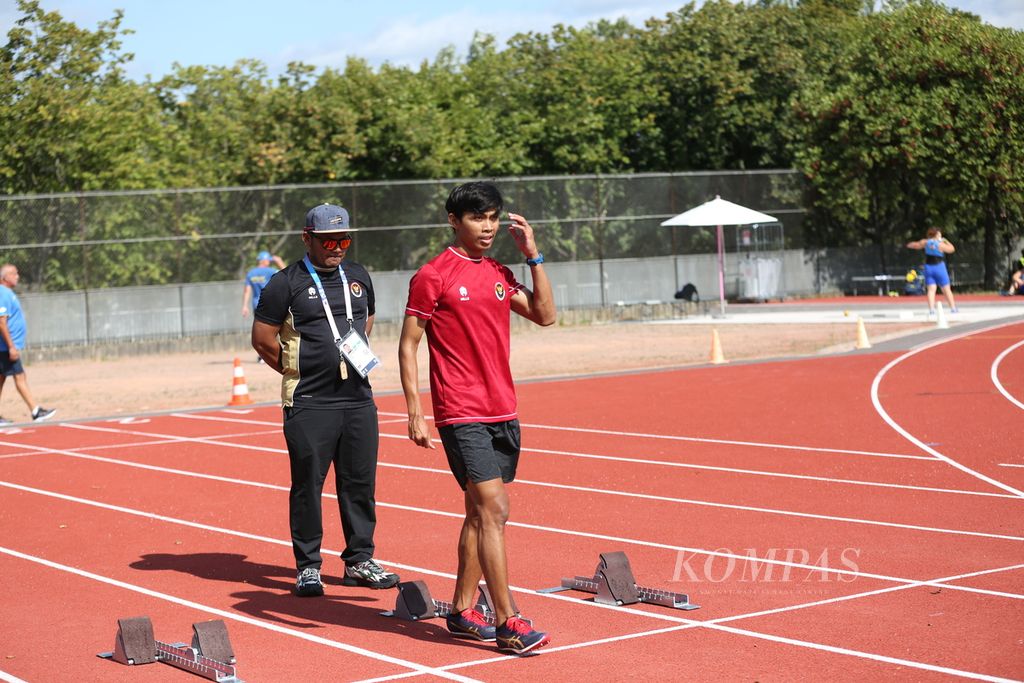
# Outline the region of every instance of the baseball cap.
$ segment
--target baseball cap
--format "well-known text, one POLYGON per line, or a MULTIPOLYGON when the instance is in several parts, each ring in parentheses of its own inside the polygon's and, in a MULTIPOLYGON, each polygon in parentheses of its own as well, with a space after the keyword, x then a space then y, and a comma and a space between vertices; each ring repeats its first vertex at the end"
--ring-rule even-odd
POLYGON ((350 226, 349 215, 346 209, 326 202, 307 211, 305 223, 305 231, 316 233, 353 232, 350 226))
POLYGON ((272 260, 272 256, 270 252, 266 251, 261 251, 257 256, 257 261, 268 260, 272 260))

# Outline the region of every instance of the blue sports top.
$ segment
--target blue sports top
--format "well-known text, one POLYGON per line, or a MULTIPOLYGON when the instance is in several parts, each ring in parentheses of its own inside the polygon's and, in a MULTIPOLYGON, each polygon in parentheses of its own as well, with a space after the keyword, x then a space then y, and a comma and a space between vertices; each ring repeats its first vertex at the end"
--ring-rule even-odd
MULTIPOLYGON (((13 290, 5 286, 0 285, 0 315, 7 318, 7 325, 10 335, 15 347, 19 350, 24 348, 27 330, 20 302, 13 290)), ((0 351, 9 351, 6 342, 0 336, 0 351)))
POLYGON ((252 294, 252 307, 254 311, 258 305, 259 299, 264 288, 271 278, 279 269, 269 266, 258 266, 249 270, 246 276, 246 284, 251 288, 252 294))
POLYGON ((932 256, 944 257, 944 255, 940 248, 940 240, 932 238, 934 239, 927 239, 925 245, 925 255, 932 256))
POLYGON ((945 254, 940 250, 940 240, 932 238, 926 240, 924 252, 926 257, 925 261, 926 265, 935 265, 944 262, 945 258, 945 254))

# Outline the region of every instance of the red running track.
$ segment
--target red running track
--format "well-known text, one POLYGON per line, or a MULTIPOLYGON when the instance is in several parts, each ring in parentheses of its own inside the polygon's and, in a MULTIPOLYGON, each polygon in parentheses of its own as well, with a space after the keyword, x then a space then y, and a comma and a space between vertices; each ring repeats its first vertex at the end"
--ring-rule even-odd
MULTIPOLYGON (((511 574, 519 607, 554 639, 537 657, 500 656, 491 645, 449 639, 440 620, 405 623, 378 614, 393 607, 395 592, 344 588, 339 582, 341 533, 332 499, 325 497, 327 596, 300 600, 289 593, 294 579, 286 515, 288 474, 278 409, 219 410, 0 431, 0 623, 0 680, 186 681, 190 674, 162 665, 127 668, 94 656, 113 647, 117 618, 149 614, 160 641, 188 641, 194 621, 225 619, 243 680, 256 681, 438 679, 472 680, 765 679, 873 680, 1016 679, 1024 673, 1024 497, 1024 461, 1019 450, 1024 418, 1024 322, 956 336, 904 353, 879 353, 524 384, 519 388, 525 446, 508 528, 511 574), (689 593, 701 609, 687 612, 643 605, 616 608, 598 605, 579 593, 538 594, 565 576, 593 573, 600 552, 626 550, 640 584, 689 593)), ((378 558, 408 579, 426 580, 436 598, 449 599, 462 500, 439 451, 418 450, 406 438, 401 397, 379 396, 383 437, 378 485, 378 558)))

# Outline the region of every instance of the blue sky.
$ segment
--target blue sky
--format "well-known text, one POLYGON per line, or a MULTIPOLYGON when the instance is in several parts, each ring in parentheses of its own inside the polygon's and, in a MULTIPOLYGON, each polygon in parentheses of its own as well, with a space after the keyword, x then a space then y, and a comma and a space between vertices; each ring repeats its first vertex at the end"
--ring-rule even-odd
MULTIPOLYGON (((625 17, 637 26, 651 16, 661 17, 685 4, 682 0, 667 2, 652 0, 520 0, 510 3, 485 3, 456 0, 361 0, 295 0, 291 2, 269 0, 41 0, 44 9, 55 10, 84 28, 95 29, 98 22, 112 17, 116 7, 125 10, 123 26, 136 32, 124 39, 124 49, 136 55, 127 75, 140 81, 148 74, 158 78, 171 70, 173 63, 227 66, 242 58, 255 58, 266 64, 272 76, 281 72, 289 61, 341 68, 347 56, 358 56, 377 66, 385 62, 415 66, 425 59, 431 61, 444 46, 453 45, 462 56, 475 31, 494 34, 501 45, 514 33, 530 31, 547 33, 556 22, 580 27, 597 19, 625 17)), ((944 4, 977 14, 990 24, 1024 31, 1024 0, 947 0, 944 4)), ((16 0, 0 0, 0 31, 5 37, 18 15, 16 0)))

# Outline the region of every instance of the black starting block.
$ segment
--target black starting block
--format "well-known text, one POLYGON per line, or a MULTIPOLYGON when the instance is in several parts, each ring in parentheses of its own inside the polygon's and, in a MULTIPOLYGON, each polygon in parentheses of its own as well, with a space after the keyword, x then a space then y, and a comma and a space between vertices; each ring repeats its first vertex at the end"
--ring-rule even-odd
POLYGON ((235 659, 224 622, 220 620, 193 623, 193 637, 191 647, 183 643, 170 644, 155 640, 150 617, 138 617, 119 619, 114 651, 99 653, 99 657, 113 660, 126 665, 137 665, 162 662, 221 683, 245 683, 235 676, 235 659))
POLYGON ((640 602, 659 605, 676 609, 693 610, 700 607, 689 602, 688 595, 659 589, 645 587, 637 585, 628 559, 623 551, 600 553, 600 560, 593 577, 562 578, 560 586, 538 590, 542 593, 550 593, 573 590, 595 594, 594 602, 611 605, 628 605, 640 602))
MULTIPOLYGON (((453 604, 450 602, 433 599, 425 582, 419 580, 397 583, 398 592, 395 609, 391 611, 381 612, 383 616, 393 616, 404 620, 415 621, 437 617, 445 617, 453 612, 453 604)), ((496 624, 496 619, 491 596, 486 584, 481 583, 475 609, 482 614, 487 622, 492 625, 496 624)), ((513 610, 518 614, 518 610, 513 598, 512 605, 513 610)))

